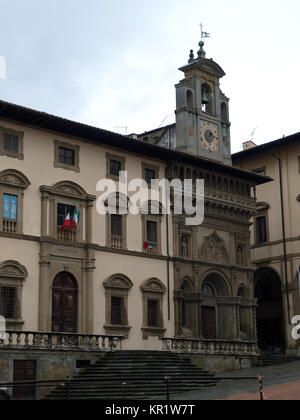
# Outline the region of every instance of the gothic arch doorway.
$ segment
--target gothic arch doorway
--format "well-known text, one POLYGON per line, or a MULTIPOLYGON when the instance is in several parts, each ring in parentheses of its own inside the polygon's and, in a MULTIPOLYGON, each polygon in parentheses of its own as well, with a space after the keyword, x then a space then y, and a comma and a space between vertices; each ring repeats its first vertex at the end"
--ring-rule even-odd
POLYGON ((257 324, 258 344, 261 350, 266 351, 274 351, 280 348, 283 352, 285 348, 284 321, 282 290, 281 279, 277 273, 272 268, 261 268, 255 274, 255 298, 258 299, 257 316, 257 324))
POLYGON ((67 272, 61 272, 54 278, 52 293, 52 332, 77 333, 77 311, 78 289, 77 282, 74 276, 67 272))
POLYGON ((202 323, 201 329, 203 339, 212 340, 227 338, 221 335, 226 334, 226 318, 225 309, 220 310, 219 305, 219 297, 228 297, 230 294, 226 282, 220 274, 216 273, 210 273, 205 279, 202 284, 201 292, 202 294, 201 315, 202 323))

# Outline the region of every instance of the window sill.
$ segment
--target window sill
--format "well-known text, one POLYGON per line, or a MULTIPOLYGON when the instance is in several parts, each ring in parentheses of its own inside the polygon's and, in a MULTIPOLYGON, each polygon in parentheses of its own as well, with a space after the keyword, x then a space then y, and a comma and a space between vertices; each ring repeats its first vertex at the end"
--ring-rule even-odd
POLYGON ((166 330, 166 328, 162 327, 143 327, 142 329, 143 335, 143 339, 146 340, 150 338, 148 337, 157 337, 161 339, 164 338, 166 330))
POLYGON ((105 325, 104 326, 105 332, 110 335, 124 335, 126 339, 127 338, 129 337, 130 330, 133 328, 129 326, 119 325, 113 325, 107 324, 105 325))
POLYGON ((26 322, 21 319, 6 319, 6 329, 9 330, 14 330, 18 331, 22 329, 22 328, 25 323, 26 322))
POLYGON ((54 165, 55 169, 56 168, 67 170, 73 171, 77 173, 80 173, 80 169, 79 166, 68 165, 66 164, 56 162, 54 165))
POLYGON ((0 153, 1 156, 6 156, 12 158, 18 159, 20 160, 24 160, 24 155, 23 153, 19 153, 7 152, 2 150, 0 153))

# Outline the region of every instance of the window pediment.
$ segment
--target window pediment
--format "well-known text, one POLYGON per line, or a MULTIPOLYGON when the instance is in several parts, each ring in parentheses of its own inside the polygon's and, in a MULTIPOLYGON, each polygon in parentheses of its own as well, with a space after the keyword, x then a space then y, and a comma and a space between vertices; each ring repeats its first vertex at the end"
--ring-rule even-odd
POLYGON ((19 263, 15 261, 6 261, 0 265, 0 277, 4 278, 4 277, 8 278, 12 278, 16 279, 17 278, 25 280, 28 276, 28 273, 26 268, 19 263))
POLYGON ((5 170, 0 173, 0 184, 7 185, 19 188, 23 188, 24 189, 28 188, 31 184, 27 177, 25 175, 18 171, 13 169, 7 169, 9 170, 5 170))
POLYGON ((43 192, 49 193, 53 195, 60 195, 65 197, 69 197, 79 199, 86 200, 95 201, 96 197, 94 196, 89 195, 82 187, 75 183, 70 181, 63 181, 58 183, 51 187, 46 186, 42 186, 40 189, 42 193, 43 192))
POLYGON ((145 281, 141 287, 141 289, 143 292, 147 292, 158 293, 162 294, 166 293, 166 288, 163 284, 159 279, 154 278, 146 281, 145 281))
POLYGON ((268 210, 270 209, 270 205, 268 203, 264 202, 258 202, 257 205, 257 209, 261 211, 262 210, 268 210))
POLYGON ((127 277, 123 275, 119 274, 118 274, 116 275, 115 275, 106 280, 103 284, 106 289, 113 288, 113 289, 117 289, 130 290, 133 286, 133 284, 131 280, 127 277))

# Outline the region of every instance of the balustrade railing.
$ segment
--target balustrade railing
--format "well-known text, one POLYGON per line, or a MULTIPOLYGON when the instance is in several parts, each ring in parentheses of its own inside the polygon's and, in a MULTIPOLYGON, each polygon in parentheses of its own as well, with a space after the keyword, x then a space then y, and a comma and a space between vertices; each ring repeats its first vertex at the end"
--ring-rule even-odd
POLYGON ((38 332, 14 331, 9 331, 5 333, 5 338, 0 339, 0 350, 9 348, 18 349, 54 350, 57 351, 61 350, 88 351, 100 351, 105 352, 121 350, 122 346, 123 336, 99 335, 94 335, 78 334, 38 332))
POLYGON ((257 206, 256 205, 256 199, 253 197, 245 195, 222 191, 217 189, 209 188, 205 187, 205 196, 223 200, 229 202, 236 203, 253 207, 257 206))
POLYGON ((257 349, 256 342, 246 342, 230 340, 210 340, 175 338, 162 338, 163 346, 163 350, 168 351, 180 353, 196 353, 205 355, 209 354, 216 355, 246 355, 257 356, 257 349))
POLYGON ((57 230, 57 239, 70 242, 76 242, 77 240, 77 234, 76 230, 66 230, 68 229, 63 230, 62 228, 58 227, 57 230))
POLYGON ((2 231, 6 233, 17 233, 17 221, 15 220, 3 219, 2 224, 2 231))
POLYGON ((111 247, 117 249, 122 249, 123 247, 123 241, 121 236, 111 236, 111 247))

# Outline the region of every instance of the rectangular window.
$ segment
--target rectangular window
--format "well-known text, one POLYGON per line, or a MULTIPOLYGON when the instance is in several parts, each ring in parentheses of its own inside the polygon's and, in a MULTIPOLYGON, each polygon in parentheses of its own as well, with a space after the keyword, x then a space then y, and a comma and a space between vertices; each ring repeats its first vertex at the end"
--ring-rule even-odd
POLYGON ((13 220, 16 221, 17 217, 18 197, 16 196, 7 194, 3 194, 3 219, 13 220))
POLYGON ((123 325, 124 321, 123 319, 124 305, 124 299, 125 298, 121 297, 112 296, 111 299, 111 324, 114 325, 123 325))
POLYGON ((111 235, 113 236, 122 237, 122 216, 118 215, 111 215, 111 235))
POLYGON ((155 300, 148 300, 148 326, 151 327, 159 327, 159 301, 155 300))
POLYGON ((145 180, 149 186, 150 184, 151 186, 151 181, 156 179, 157 178, 156 175, 156 171, 154 170, 145 168, 145 180))
POLYGON ((158 243, 158 237, 157 226, 157 222, 147 221, 147 241, 151 243, 156 244, 158 243))
POLYGON ((6 133, 4 133, 3 138, 3 150, 6 152, 13 153, 17 154, 19 151, 19 140, 18 136, 6 133))
POLYGON ((118 177, 119 177, 119 173, 122 169, 122 165, 121 161, 114 160, 110 160, 110 175, 112 175, 118 177))
POLYGON ((66 164, 64 165, 74 166, 75 164, 75 150, 69 149, 63 147, 59 147, 58 150, 58 155, 59 163, 66 164))
POLYGON ((68 205, 60 203, 58 203, 57 206, 57 225, 58 227, 62 227, 66 218, 69 213, 70 215, 70 217, 72 221, 75 210, 75 206, 68 205))
POLYGON ((256 235, 257 243, 260 244, 265 243, 268 241, 267 230, 267 225, 266 216, 264 216, 256 218, 256 235))
POLYGON ((0 290, 0 315, 7 319, 17 319, 17 289, 14 287, 1 287, 0 290))

